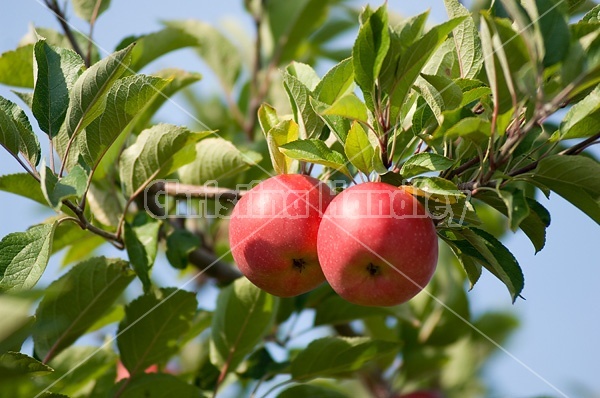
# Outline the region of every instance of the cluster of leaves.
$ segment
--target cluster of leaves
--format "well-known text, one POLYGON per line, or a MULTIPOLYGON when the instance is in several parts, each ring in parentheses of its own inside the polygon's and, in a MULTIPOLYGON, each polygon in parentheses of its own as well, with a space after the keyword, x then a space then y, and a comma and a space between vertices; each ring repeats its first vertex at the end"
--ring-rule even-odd
MULTIPOLYGON (((600 164, 583 150, 599 140, 600 27, 597 6, 575 24, 568 19, 583 2, 498 1, 477 20, 456 0, 444 0, 451 20, 427 30, 427 13, 403 20, 388 14, 386 6, 357 13, 340 0, 271 1, 247 0, 244 5, 256 24, 255 54, 245 54, 245 38, 198 21, 170 21, 158 32, 124 39, 114 53, 102 58, 92 43, 63 26, 65 34, 37 27, 16 50, 0 55, 0 83, 30 90, 15 93, 29 109, 49 147, 44 161, 39 140, 27 112, 8 99, 0 98, 0 144, 26 169, 23 173, 0 176, 0 189, 29 198, 57 213, 26 231, 8 234, 0 242, 0 395, 13 396, 203 396, 230 382, 239 394, 261 391, 279 380, 294 385, 278 393, 282 397, 363 395, 442 387, 449 397, 478 394, 483 387, 475 376, 492 351, 489 339, 500 344, 517 324, 510 315, 489 313, 472 319, 464 286, 466 278, 473 287, 484 268, 502 280, 515 300, 523 288, 523 276, 517 261, 498 239, 506 221, 511 230, 522 229, 538 251, 543 248, 550 215, 535 198, 536 191, 560 194, 600 224, 600 164), (377 179, 406 187, 426 204, 446 245, 429 291, 406 304, 389 309, 360 307, 341 300, 327 285, 293 300, 274 297, 249 284, 229 263, 225 221, 214 217, 232 204, 217 201, 206 185, 213 180, 228 188, 276 173, 311 172, 316 163, 323 179, 351 184, 357 179, 377 179), (174 269, 185 271, 190 263, 221 283, 215 310, 200 308, 195 293, 161 286, 151 271, 161 248, 174 269), (186 88, 202 76, 174 68, 141 75, 140 71, 165 53, 190 46, 215 73, 223 89, 218 97, 199 96, 186 88), (169 97, 182 90, 202 121, 219 132, 152 123, 152 118, 169 97), (178 210, 178 202, 157 192, 152 181, 170 177, 193 188, 186 203, 202 210, 195 219, 153 219, 178 210), (77 264, 42 292, 33 291, 51 256, 66 248, 63 264, 77 264), (307 345, 294 326, 313 313, 311 328, 326 334, 307 345), (128 261, 95 256, 91 252, 107 242, 127 251, 128 261), (361 21, 353 48, 340 48, 335 39, 355 26, 355 19, 361 21), (101 346, 73 345, 82 335, 111 335, 101 346), (125 301, 123 291, 135 280, 140 280, 144 294, 125 301), (546 119, 565 105, 572 105, 559 126, 546 119), (321 79, 313 67, 324 59, 336 63, 321 79), (35 348, 32 357, 18 351, 30 335, 35 348), (117 362, 129 373, 117 383, 117 362), (340 386, 320 380, 324 378, 347 380, 340 386), (151 365, 159 366, 159 373, 144 373, 151 365), (34 317, 28 312, 40 298, 34 317), (569 148, 564 141, 581 139, 569 148)), ((72 0, 76 13, 93 25, 110 1, 72 0)), ((202 281, 193 283, 202 295, 213 287, 202 281)), ((62 18, 65 13, 54 0, 46 3, 62 18)))

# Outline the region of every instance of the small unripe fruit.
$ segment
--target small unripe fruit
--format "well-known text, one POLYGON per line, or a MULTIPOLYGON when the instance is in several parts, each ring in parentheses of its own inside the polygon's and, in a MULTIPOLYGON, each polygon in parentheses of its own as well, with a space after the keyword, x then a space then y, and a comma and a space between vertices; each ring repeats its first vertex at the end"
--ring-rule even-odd
POLYGON ((245 194, 236 205, 232 213, 229 228, 229 239, 233 256, 240 270, 253 284, 270 293, 282 297, 291 297, 310 291, 325 281, 317 256, 317 233, 323 212, 334 196, 329 187, 315 178, 304 175, 279 175, 263 181, 245 194))
POLYGON ((371 182, 354 186, 339 194, 330 204, 323 216, 318 235, 318 255, 325 277, 333 289, 343 298, 353 303, 368 306, 392 306, 408 301, 424 288, 433 275, 438 260, 438 244, 435 226, 423 207, 417 199, 402 189, 383 183, 371 182))

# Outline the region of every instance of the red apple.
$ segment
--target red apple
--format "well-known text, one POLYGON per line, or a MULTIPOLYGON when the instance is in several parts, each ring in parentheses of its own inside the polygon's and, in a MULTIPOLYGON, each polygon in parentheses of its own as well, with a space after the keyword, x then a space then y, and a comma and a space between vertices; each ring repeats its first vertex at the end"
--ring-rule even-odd
POLYGON ((438 255, 438 244, 435 226, 418 200, 404 190, 385 183, 371 182, 353 186, 337 196, 330 204, 323 217, 318 234, 318 255, 325 277, 333 289, 342 297, 352 303, 368 306, 392 306, 408 301, 426 286, 435 271, 438 255))
POLYGON ((334 196, 329 187, 315 178, 304 175, 279 175, 263 181, 245 194, 236 205, 231 216, 229 228, 229 239, 233 256, 241 272, 255 285, 271 294, 282 297, 291 297, 310 291, 325 281, 317 255, 317 233, 323 212, 334 196))

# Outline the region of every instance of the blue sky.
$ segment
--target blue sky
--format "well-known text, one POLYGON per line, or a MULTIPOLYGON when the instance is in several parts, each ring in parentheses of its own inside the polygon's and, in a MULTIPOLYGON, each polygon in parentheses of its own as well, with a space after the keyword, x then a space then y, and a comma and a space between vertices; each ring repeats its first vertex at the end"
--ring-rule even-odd
MULTIPOLYGON (((522 232, 507 236, 504 242, 515 255, 523 267, 526 283, 523 295, 527 298, 512 305, 505 287, 489 274, 485 275, 469 295, 475 313, 490 309, 506 309, 520 316, 522 326, 505 347, 514 357, 499 352, 485 372, 495 391, 494 397, 529 397, 543 395, 560 396, 549 385, 550 383, 570 396, 583 396, 582 388, 600 393, 600 383, 598 361, 600 357, 600 315, 597 306, 600 302, 598 246, 600 242, 600 230, 597 225, 576 209, 554 194, 550 201, 541 200, 553 215, 545 250, 534 256, 534 249, 522 232)), ((95 36, 100 48, 110 51, 124 36, 146 33, 160 28, 159 20, 195 18, 218 24, 233 20, 241 21, 247 28, 251 21, 242 14, 241 0, 216 2, 183 0, 113 0, 112 8, 98 22, 95 36)), ((12 49, 26 33, 29 24, 57 28, 55 21, 39 0, 7 1, 0 15, 0 53, 12 49)), ((0 214, 0 237, 12 232, 24 230, 47 216, 38 205, 21 200, 15 196, 0 192, 0 201, 4 210, 0 214)), ((211 75, 190 51, 179 51, 152 64, 149 70, 157 70, 168 66, 201 71, 206 77, 197 87, 212 89, 211 75)), ((428 8, 432 10, 430 22, 442 22, 446 17, 442 0, 389 0, 389 7, 405 15, 414 15, 428 8)), ((160 113, 164 121, 184 123, 190 119, 179 109, 172 107, 160 113)), ((5 153, 0 155, 0 175, 21 171, 15 161, 5 153)), ((52 280, 58 271, 58 259, 54 257, 44 279, 52 280)), ((16 100, 8 88, 0 86, 0 95, 16 100)), ((74 18, 75 25, 87 33, 87 26, 74 18)))

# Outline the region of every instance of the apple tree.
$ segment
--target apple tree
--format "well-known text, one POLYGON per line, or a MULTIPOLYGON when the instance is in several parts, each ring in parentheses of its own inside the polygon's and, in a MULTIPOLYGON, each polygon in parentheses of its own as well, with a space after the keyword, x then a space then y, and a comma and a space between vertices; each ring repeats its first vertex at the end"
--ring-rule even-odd
MULTIPOLYGON (((487 391, 480 369, 518 324, 512 313, 470 314, 468 293, 483 273, 492 273, 508 290, 507 300, 519 301, 525 285, 520 263, 501 242, 502 234, 521 229, 536 251, 543 249, 551 215, 535 198, 559 194, 600 225, 600 164, 588 148, 600 141, 600 6, 585 0, 503 0, 475 2, 475 10, 468 10, 457 0, 443 0, 449 19, 435 26, 428 22, 428 13, 403 18, 388 11, 386 4, 354 8, 349 0, 245 0, 244 6, 254 25, 253 33, 193 20, 165 21, 162 30, 124 38, 111 54, 97 48, 94 40, 73 30, 68 17, 72 12, 93 29, 98 18, 110 19, 110 0, 43 1, 57 19, 56 29, 35 26, 15 50, 0 55, 0 83, 15 88, 13 98, 0 98, 0 144, 24 171, 0 176, 0 189, 40 204, 47 210, 29 230, 10 233, 0 240, 0 397, 202 397, 206 396, 299 397, 477 397, 487 391), (229 217, 236 203, 257 183, 281 174, 303 174, 330 186, 338 195, 370 181, 398 187, 426 210, 440 246, 437 268, 426 288, 408 302, 391 306, 364 306, 344 300, 325 282, 292 292, 276 273, 263 278, 263 290, 244 277, 235 263, 229 238, 229 217), (181 65, 156 71, 152 62, 177 49, 192 48, 218 81, 219 92, 203 91, 200 74, 181 65), (191 119, 186 127, 157 121, 157 112, 179 92, 191 119), (38 283, 51 258, 60 257, 66 269, 47 286, 38 283), (108 244, 121 251, 121 256, 101 256, 108 244), (165 275, 181 278, 176 287, 164 283, 165 275)), ((374 238, 393 248, 403 236, 383 231, 381 236, 361 236, 365 246, 374 238)), ((265 233, 240 221, 241 236, 265 233)), ((333 263, 340 258, 326 247, 320 256, 333 263)), ((304 245, 304 229, 298 228, 297 246, 304 245)))

